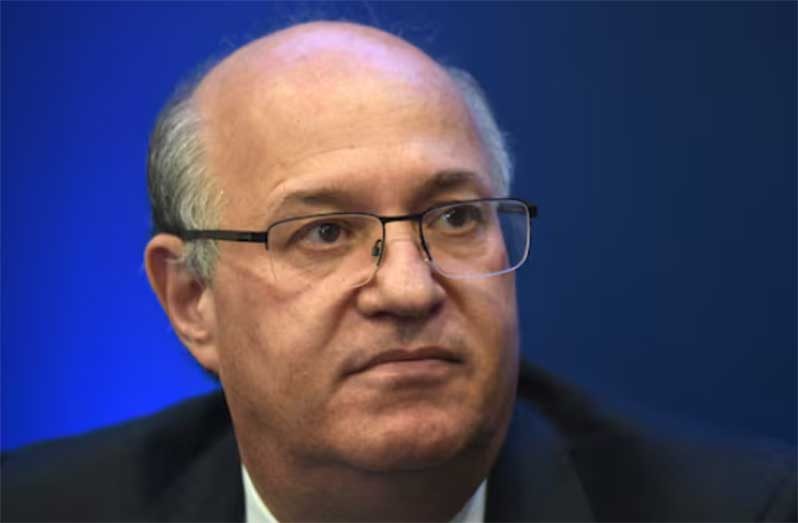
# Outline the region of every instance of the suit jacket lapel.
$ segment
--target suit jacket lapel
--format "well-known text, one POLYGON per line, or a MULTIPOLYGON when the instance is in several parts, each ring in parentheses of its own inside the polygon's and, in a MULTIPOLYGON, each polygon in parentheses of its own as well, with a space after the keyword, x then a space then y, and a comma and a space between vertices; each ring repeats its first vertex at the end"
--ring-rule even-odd
POLYGON ((192 466, 179 476, 169 489, 162 493, 150 520, 157 521, 244 521, 244 495, 240 460, 232 426, 228 428, 214 444, 205 449, 192 466))
POLYGON ((560 437, 547 421, 519 397, 506 440, 496 464, 489 477, 485 521, 596 521, 587 496, 566 448, 560 437))

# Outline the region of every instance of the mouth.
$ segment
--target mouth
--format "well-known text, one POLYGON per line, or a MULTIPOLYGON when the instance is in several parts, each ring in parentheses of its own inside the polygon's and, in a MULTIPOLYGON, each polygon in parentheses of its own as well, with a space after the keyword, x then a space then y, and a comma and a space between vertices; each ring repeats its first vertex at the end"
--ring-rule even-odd
POLYGON ((438 376, 448 371, 451 367, 463 363, 462 358, 451 351, 440 347, 424 347, 416 349, 391 349, 380 353, 372 357, 361 364, 357 365, 349 374, 387 374, 395 377, 402 376, 429 377, 438 376))

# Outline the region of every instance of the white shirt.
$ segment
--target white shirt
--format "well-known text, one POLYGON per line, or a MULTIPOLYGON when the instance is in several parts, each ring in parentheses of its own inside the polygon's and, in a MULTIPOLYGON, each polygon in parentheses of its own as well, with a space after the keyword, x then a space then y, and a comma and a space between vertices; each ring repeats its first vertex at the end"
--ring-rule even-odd
MULTIPOLYGON (((242 472, 245 500, 245 523, 279 523, 269 509, 265 504, 256 490, 246 469, 242 463, 242 472)), ((458 513, 451 521, 451 523, 483 523, 484 519, 486 492, 486 484, 487 480, 484 480, 475 493, 458 513)))

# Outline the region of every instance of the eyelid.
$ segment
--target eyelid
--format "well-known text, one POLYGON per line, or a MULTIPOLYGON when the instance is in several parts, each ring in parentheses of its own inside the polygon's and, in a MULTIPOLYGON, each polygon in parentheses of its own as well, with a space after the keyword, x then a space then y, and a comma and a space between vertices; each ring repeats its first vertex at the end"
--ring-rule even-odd
POLYGON ((477 200, 482 200, 483 198, 479 196, 472 196, 472 197, 449 199, 434 202, 426 207, 426 211, 438 210, 443 207, 453 206, 463 204, 468 204, 477 200))
MULTIPOLYGON (((312 236, 319 226, 327 222, 322 219, 315 219, 311 218, 307 223, 302 224, 294 231, 292 231, 287 242, 285 242, 285 245, 293 244, 297 242, 304 242, 309 241, 308 238, 312 236)), ((346 229, 345 227, 341 227, 342 231, 346 229)), ((332 223, 332 220, 328 221, 332 223)))
MULTIPOLYGON (((306 214, 304 213, 276 218, 267 226, 270 228, 278 224, 288 221, 300 220, 321 219, 328 217, 333 218, 337 215, 362 215, 379 216, 379 213, 372 210, 334 209, 336 210, 319 210, 314 212, 310 211, 306 214)), ((424 214, 434 211, 439 211, 444 208, 461 204, 467 204, 487 198, 480 195, 467 195, 469 196, 442 199, 429 202, 421 209, 417 211, 420 214, 424 214)))
MULTIPOLYGON (((454 208, 463 207, 467 209, 475 209, 482 211, 483 208, 479 201, 475 202, 472 200, 466 200, 464 201, 456 201, 434 206, 425 211, 423 219, 424 223, 428 225, 439 220, 444 216, 446 212, 454 208)), ((482 213, 476 218, 481 221, 483 218, 482 213)))
POLYGON ((325 224, 334 224, 346 229, 347 222, 345 218, 342 218, 335 215, 311 215, 307 216, 301 216, 287 220, 289 221, 306 222, 301 224, 300 230, 311 229, 318 227, 325 224))
POLYGON ((335 218, 335 215, 344 214, 360 214, 356 212, 340 210, 335 210, 331 211, 322 211, 288 215, 276 218, 269 222, 268 228, 275 227, 273 226, 287 222, 303 220, 322 220, 326 217, 335 218))
POLYGON ((357 213, 338 212, 330 214, 302 216, 286 220, 299 222, 306 221, 293 232, 292 237, 300 234, 304 235, 308 232, 318 228, 320 225, 329 224, 335 225, 339 227, 347 234, 356 234, 363 230, 366 222, 362 220, 352 219, 360 215, 357 213), (343 217, 338 216, 340 213, 343 217))
POLYGON ((477 200, 490 197, 490 194, 480 190, 475 187, 468 187, 455 191, 446 192, 435 195, 434 200, 444 202, 453 202, 455 203, 465 201, 477 200))

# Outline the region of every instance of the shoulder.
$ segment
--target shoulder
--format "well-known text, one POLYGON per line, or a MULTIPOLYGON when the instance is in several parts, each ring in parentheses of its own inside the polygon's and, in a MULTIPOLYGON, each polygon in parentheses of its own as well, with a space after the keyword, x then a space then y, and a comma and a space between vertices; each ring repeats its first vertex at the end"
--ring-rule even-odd
POLYGON ((2 520, 139 520, 163 518, 160 509, 183 495, 182 483, 193 480, 197 467, 220 469, 219 473, 236 478, 240 484, 240 472, 229 417, 222 394, 218 393, 186 401, 150 416, 83 435, 37 444, 2 455, 2 520))
POLYGON ((550 447, 562 466, 561 476, 571 472, 593 517, 598 520, 679 520, 714 521, 796 520, 796 468, 795 449, 775 441, 736 438, 662 420, 639 422, 638 417, 626 418, 599 408, 580 392, 538 369, 527 367, 522 378, 514 430, 507 443, 518 447, 515 452, 524 453, 521 433, 544 430, 550 433, 550 447))
POLYGON ((794 450, 776 442, 762 439, 743 439, 697 431, 664 423, 635 425, 625 422, 619 427, 616 420, 608 420, 600 432, 572 437, 567 444, 569 456, 590 498, 594 512, 602 519, 615 519, 621 514, 639 520, 751 521, 796 519, 796 483, 794 450))

